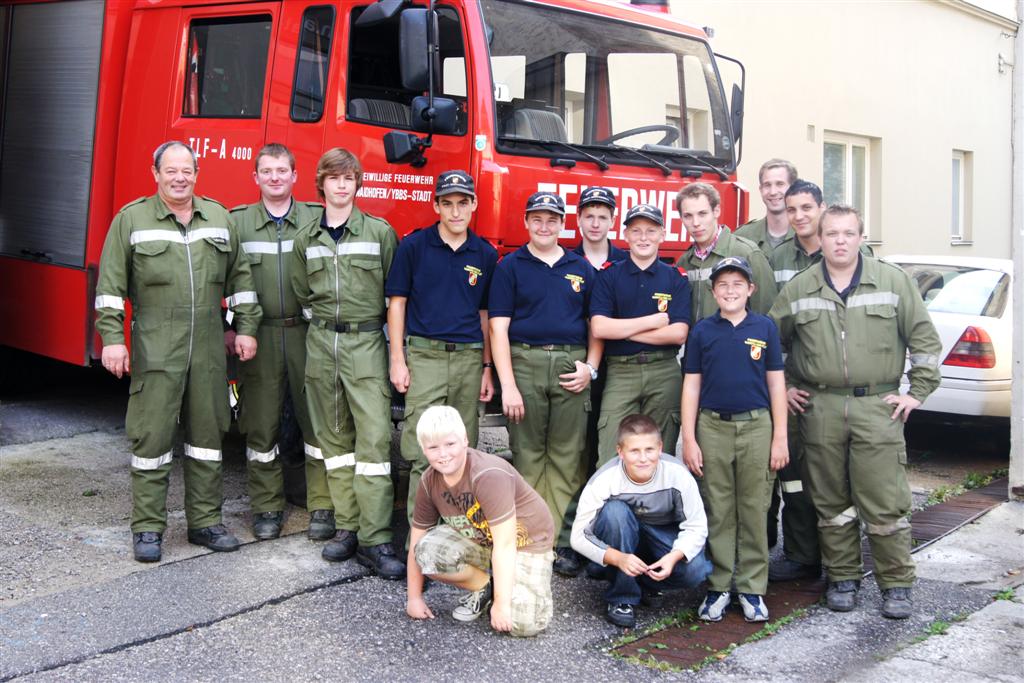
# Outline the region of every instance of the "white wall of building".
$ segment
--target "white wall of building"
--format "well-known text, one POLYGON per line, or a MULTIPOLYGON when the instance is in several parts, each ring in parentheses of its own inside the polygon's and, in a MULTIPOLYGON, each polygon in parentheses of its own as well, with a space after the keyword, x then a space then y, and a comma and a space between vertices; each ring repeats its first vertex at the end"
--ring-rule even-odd
POLYGON ((1013 0, 984 0, 973 5, 955 0, 835 0, 828 2, 792 0, 672 0, 673 13, 696 25, 714 27, 713 49, 741 60, 747 69, 743 158, 739 178, 752 191, 751 217, 764 215, 757 188, 757 168, 767 158, 780 157, 794 161, 803 177, 822 184, 825 144, 830 139, 864 145, 868 155, 866 199, 870 236, 878 254, 905 252, 1009 257, 1010 251, 1011 184, 1011 108, 1013 47, 1016 23, 999 15, 1015 15, 1013 0), (964 240, 952 240, 953 159, 958 151, 963 174, 964 240))

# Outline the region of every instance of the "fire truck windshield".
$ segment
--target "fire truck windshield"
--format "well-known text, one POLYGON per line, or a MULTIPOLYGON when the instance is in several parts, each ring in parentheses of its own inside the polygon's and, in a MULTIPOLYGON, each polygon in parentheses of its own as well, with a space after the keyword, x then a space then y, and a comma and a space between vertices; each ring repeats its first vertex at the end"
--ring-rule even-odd
POLYGON ((721 83, 707 44, 698 39, 588 14, 508 0, 481 0, 489 41, 499 147, 502 151, 557 156, 572 156, 572 150, 635 164, 686 166, 731 170, 734 164, 733 145, 721 83))

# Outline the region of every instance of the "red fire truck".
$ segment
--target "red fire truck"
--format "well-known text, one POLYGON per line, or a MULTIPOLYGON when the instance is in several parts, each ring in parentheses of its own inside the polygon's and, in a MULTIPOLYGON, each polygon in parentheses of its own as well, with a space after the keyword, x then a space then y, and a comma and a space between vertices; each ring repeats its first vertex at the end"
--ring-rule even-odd
POLYGON ((297 156, 299 199, 315 199, 314 165, 324 149, 341 145, 358 155, 366 169, 359 205, 391 222, 400 235, 436 220, 429 204, 436 174, 460 167, 476 177, 480 203, 474 229, 505 252, 527 239, 521 216, 527 195, 542 188, 564 195, 570 215, 562 236, 568 245, 576 242, 575 199, 587 185, 605 185, 618 193, 620 217, 637 202, 660 205, 667 218, 666 258, 681 251, 687 237, 671 199, 683 183, 701 180, 717 185, 723 197, 722 222, 734 227, 746 218, 746 194, 735 182, 743 91, 737 84, 728 99, 704 31, 650 8, 600 0, 304 0, 235 2, 220 0, 75 0, 0 4, 0 343, 77 364, 88 364, 101 350, 93 325, 94 288, 102 244, 112 216, 124 203, 153 192, 152 151, 163 141, 174 138, 191 144, 199 157, 199 192, 231 206, 259 198, 251 176, 254 153, 267 141, 285 142, 297 156))

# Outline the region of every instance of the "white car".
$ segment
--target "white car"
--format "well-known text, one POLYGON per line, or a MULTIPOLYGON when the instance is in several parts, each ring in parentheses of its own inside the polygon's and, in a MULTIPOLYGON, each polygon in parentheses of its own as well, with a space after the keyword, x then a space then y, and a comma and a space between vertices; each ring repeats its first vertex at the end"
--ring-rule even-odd
MULTIPOLYGON (((884 259, 902 267, 917 284, 942 341, 940 360, 941 384, 919 409, 929 412, 980 418, 996 418, 1008 426, 1011 408, 1012 288, 1012 260, 990 258, 906 255, 891 255, 884 259)), ((908 381, 904 375, 902 390, 907 391, 908 381)))

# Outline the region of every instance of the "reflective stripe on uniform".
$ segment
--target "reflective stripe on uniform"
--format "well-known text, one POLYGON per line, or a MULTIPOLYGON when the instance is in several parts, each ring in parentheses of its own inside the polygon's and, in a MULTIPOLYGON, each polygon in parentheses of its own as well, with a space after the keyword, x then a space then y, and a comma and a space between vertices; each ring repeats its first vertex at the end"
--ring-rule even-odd
POLYGON ((270 451, 266 452, 257 451, 249 447, 246 448, 246 455, 248 460, 256 462, 267 463, 273 462, 279 451, 277 444, 270 451))
POLYGON ((686 271, 687 277, 692 281, 700 281, 709 279, 712 268, 700 268, 686 271))
POLYGON ((311 246, 306 248, 306 260, 314 258, 333 258, 334 252, 326 247, 317 245, 319 246, 311 246))
POLYGON ((138 470, 154 470, 162 466, 170 463, 172 459, 172 452, 169 451, 155 458, 142 458, 135 455, 131 456, 131 467, 138 470))
POLYGON ((802 480, 781 480, 781 488, 784 493, 798 493, 803 491, 802 480))
POLYGON ((328 471, 342 467, 351 467, 355 465, 355 452, 336 456, 325 456, 324 460, 325 467, 328 471))
POLYGON ((787 282, 795 276, 799 271, 787 269, 774 271, 774 276, 776 283, 783 283, 787 282))
POLYGON ((865 530, 869 535, 886 536, 894 534, 906 529, 912 528, 908 518, 903 517, 895 522, 888 524, 875 524, 865 523, 865 530))
MULTIPOLYGON (((153 229, 133 231, 130 236, 130 244, 135 245, 143 242, 156 241, 168 241, 183 244, 187 241, 185 235, 175 230, 153 229)), ((188 241, 192 242, 202 239, 220 239, 229 244, 230 236, 227 228, 213 227, 204 227, 190 231, 187 236, 188 241)))
POLYGON ((228 307, 233 308, 241 304, 255 304, 259 302, 255 291, 240 291, 228 297, 227 298, 228 307))
POLYGON ((338 243, 337 250, 338 255, 351 255, 355 254, 366 255, 380 255, 380 244, 377 242, 350 242, 346 243, 338 243))
POLYGON ((124 299, 121 297, 110 295, 96 295, 94 303, 94 308, 110 308, 124 311, 124 299))
MULTIPOLYGON (((248 254, 254 253, 265 254, 278 254, 278 242, 273 242, 250 241, 241 243, 243 251, 248 254)), ((293 249, 293 240, 285 240, 280 243, 280 253, 290 253, 293 249)))
POLYGON ((304 442, 304 451, 305 455, 317 460, 325 460, 321 449, 310 444, 304 442))
POLYGON ((311 320, 312 316, 312 309, 310 308, 303 307, 302 310, 302 316, 307 320, 311 320))
POLYGON ((377 463, 355 462, 355 474, 365 476, 389 476, 391 470, 389 462, 381 463, 377 463))
POLYGON ((835 302, 819 297, 806 297, 791 302, 791 310, 793 314, 806 310, 822 310, 835 311, 835 302))
POLYGON ((899 302, 899 294, 889 291, 876 292, 852 295, 847 300, 847 308, 872 305, 883 305, 887 304, 897 306, 899 302))
POLYGON ((218 449, 201 448, 187 443, 183 445, 185 455, 194 459, 208 461, 221 461, 222 457, 222 452, 218 449))
POLYGON ((827 519, 819 519, 818 524, 819 527, 840 527, 852 523, 858 519, 858 513, 855 507, 851 506, 834 517, 827 519))
POLYGON ((204 227, 192 230, 188 234, 188 240, 191 242, 201 239, 220 239, 229 244, 230 238, 228 230, 222 227, 204 227))
POLYGON ((910 363, 912 367, 932 367, 937 368, 939 365, 939 360, 938 356, 931 354, 912 354, 909 355, 910 363))

